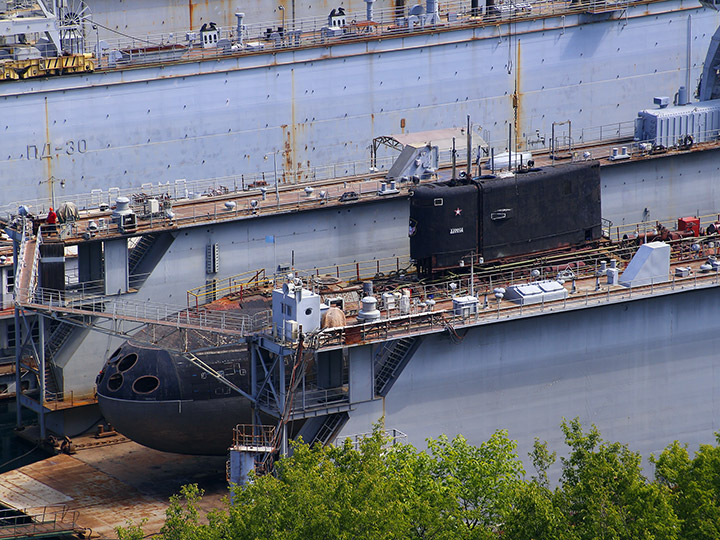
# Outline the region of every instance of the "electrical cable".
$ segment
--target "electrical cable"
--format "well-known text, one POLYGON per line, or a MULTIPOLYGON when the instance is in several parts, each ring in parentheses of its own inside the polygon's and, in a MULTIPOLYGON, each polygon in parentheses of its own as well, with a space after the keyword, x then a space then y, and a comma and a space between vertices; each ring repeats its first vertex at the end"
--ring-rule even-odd
POLYGON ((1 464, 0 465, 0 469, 4 468, 8 465, 29 455, 40 447, 40 443, 37 444, 37 445, 30 450, 24 454, 23 454, 1 464))
POLYGON ((115 29, 109 27, 97 22, 88 19, 89 24, 97 26, 114 33, 133 40, 146 43, 151 45, 158 46, 162 45, 162 43, 159 43, 140 38, 127 34, 115 29))

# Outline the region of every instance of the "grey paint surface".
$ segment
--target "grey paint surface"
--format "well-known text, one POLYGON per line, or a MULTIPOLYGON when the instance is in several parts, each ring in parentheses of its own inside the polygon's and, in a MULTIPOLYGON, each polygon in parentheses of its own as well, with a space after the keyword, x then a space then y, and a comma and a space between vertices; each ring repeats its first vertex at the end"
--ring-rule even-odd
MULTIPOLYGON (((306 269, 409 254, 408 232, 409 206, 405 198, 385 199, 373 204, 357 204, 272 217, 268 216, 210 226, 200 226, 181 232, 141 289, 133 298, 182 306, 186 304, 186 290, 204 284, 207 277, 220 278, 262 268, 270 270, 281 264, 290 263, 294 255, 296 268, 306 269), (205 272, 205 245, 218 242, 220 251, 220 273, 209 276, 205 272), (274 236, 274 243, 267 243, 266 236, 274 236)), ((717 150, 633 163, 626 162, 602 169, 602 215, 617 224, 640 222, 646 207, 650 210, 650 221, 685 215, 709 214, 720 209, 720 195, 717 191, 718 177, 717 150), (677 183, 676 178, 687 179, 677 183)), ((64 366, 65 390, 90 390, 105 359, 119 344, 119 340, 90 332, 74 350, 65 350, 57 362, 64 366)))
POLYGON ((718 333, 715 313, 720 291, 719 287, 618 304, 487 325, 470 330, 459 345, 442 335, 426 337, 386 399, 363 406, 354 411, 342 434, 347 435, 368 431, 385 410, 387 428, 407 432, 410 442, 423 448, 425 437, 464 435, 472 444, 484 441, 497 429, 508 429, 511 438, 518 440, 518 453, 531 468, 527 455, 535 437, 548 441, 551 449, 563 454, 561 420, 579 417, 584 425, 595 424, 607 440, 624 442, 647 458, 676 439, 689 444, 692 451, 701 443, 711 443, 720 424, 720 370, 717 366, 718 333))
MULTIPOLYGON (((86 3, 90 9, 92 20, 117 31, 140 37, 149 34, 180 32, 199 29, 203 23, 214 22, 223 27, 234 27, 236 23, 235 12, 240 11, 245 13, 247 22, 257 23, 262 22, 273 23, 276 27, 282 23, 283 15, 277 5, 282 5, 286 10, 286 26, 291 27, 293 12, 297 19, 315 16, 326 16, 332 9, 342 5, 349 11, 365 12, 365 4, 364 0, 343 0, 337 3, 320 0, 316 2, 302 2, 294 0, 273 3, 262 0, 245 0, 238 2, 225 0, 87 0, 86 3)), ((387 0, 376 0, 375 9, 389 8, 394 4, 387 0)), ((113 38, 116 34, 106 29, 100 29, 100 39, 113 38)))
POLYGON ((269 152, 278 152, 279 169, 300 169, 311 176, 314 168, 352 160, 368 160, 371 138, 401 131, 420 131, 463 125, 468 113, 498 148, 504 148, 508 122, 513 116, 513 93, 518 90, 518 138, 534 137, 536 129, 549 140, 552 122, 572 120, 574 139, 598 137, 592 126, 614 124, 632 121, 637 111, 646 108, 655 94, 673 95, 686 78, 686 41, 692 40, 691 81, 697 81, 710 38, 720 19, 718 13, 675 0, 640 6, 629 5, 626 18, 604 20, 572 15, 484 27, 295 50, 248 55, 228 59, 149 67, 77 76, 18 81, 0 86, 0 131, 7 140, 0 161, 3 172, 0 205, 52 194, 49 178, 66 179, 64 193, 86 192, 93 188, 130 187, 185 178, 189 180, 272 171, 272 163, 263 158, 269 152), (693 16, 689 35, 687 16, 693 16))
MULTIPOLYGON (((294 256, 296 269, 305 269, 364 261, 384 257, 407 256, 409 249, 407 233, 408 223, 407 201, 403 199, 383 199, 375 204, 353 204, 336 208, 325 208, 312 212, 300 212, 287 215, 262 217, 211 226, 200 226, 180 232, 175 240, 138 293, 127 295, 133 300, 168 304, 184 307, 187 301, 186 291, 203 284, 207 278, 220 278, 264 268, 271 272, 279 264, 289 264, 294 256), (205 247, 212 242, 220 245, 220 273, 211 275, 206 274, 205 247), (274 243, 267 242, 266 236, 274 236, 274 243)), ((87 392, 92 390, 96 376, 102 367, 106 358, 119 346, 120 340, 95 332, 89 332, 78 346, 63 350, 57 362, 64 366, 63 372, 66 391, 87 392)))

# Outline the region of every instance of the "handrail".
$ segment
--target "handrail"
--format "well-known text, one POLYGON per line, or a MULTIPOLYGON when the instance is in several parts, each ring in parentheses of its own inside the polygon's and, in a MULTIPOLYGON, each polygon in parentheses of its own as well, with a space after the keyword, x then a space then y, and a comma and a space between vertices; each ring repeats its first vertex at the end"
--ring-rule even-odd
POLYGON ((685 278, 674 276, 667 279, 652 280, 649 285, 612 290, 606 286, 594 291, 587 290, 577 296, 572 296, 565 299, 525 306, 513 304, 502 305, 498 302, 491 302, 486 306, 480 305, 475 313, 468 315, 456 315, 452 309, 446 309, 435 311, 421 311, 417 309, 409 314, 351 326, 324 329, 309 338, 310 343, 305 346, 317 350, 325 347, 348 346, 373 342, 382 342, 396 338, 442 331, 456 327, 464 327, 529 317, 544 313, 565 311, 606 304, 607 305, 640 298, 673 293, 679 290, 701 289, 720 285, 720 273, 716 271, 701 275, 695 274, 685 278))
POLYGON ((78 527, 79 511, 69 511, 67 507, 43 507, 37 509, 27 510, 4 509, 0 511, 0 538, 21 538, 74 532, 78 527), (54 508, 60 508, 57 510, 51 510, 54 508))
MULTIPOLYGON (((642 5, 654 3, 661 0, 647 0, 634 2, 627 0, 613 1, 597 0, 575 4, 544 0, 540 1, 509 1, 497 5, 483 13, 466 1, 439 2, 439 20, 424 21, 418 17, 412 18, 396 8, 375 9, 373 21, 366 21, 365 11, 347 12, 346 23, 338 32, 328 32, 328 17, 295 18, 286 22, 286 28, 280 28, 278 20, 252 22, 243 25, 239 36, 237 26, 218 28, 220 46, 210 49, 201 48, 198 31, 178 31, 148 35, 143 38, 103 39, 103 49, 107 51, 100 55, 97 68, 106 71, 132 66, 164 64, 186 60, 234 57, 270 50, 277 51, 411 35, 423 31, 437 31, 471 28, 493 27, 501 23, 510 24, 532 19, 622 10, 632 5, 642 5)), ((86 52, 96 52, 99 43, 87 40, 86 52)))
POLYGON ((266 310, 252 316, 224 311, 210 310, 204 308, 192 309, 166 304, 131 300, 117 295, 83 294, 71 294, 65 291, 37 288, 33 298, 18 303, 22 308, 44 311, 64 312, 65 314, 103 317, 114 320, 125 320, 170 327, 198 329, 235 335, 245 336, 267 327, 271 318, 266 310))
MULTIPOLYGON (((123 196, 133 201, 140 201, 146 198, 160 198, 178 202, 187 202, 198 198, 257 192, 259 206, 268 206, 274 208, 298 208, 318 201, 319 190, 313 198, 299 193, 295 201, 284 201, 278 206, 272 194, 268 194, 267 205, 263 205, 259 186, 274 186, 274 174, 272 170, 193 180, 181 179, 161 179, 125 188, 111 187, 106 190, 97 189, 84 193, 63 195, 63 202, 73 202, 80 211, 96 209, 102 204, 113 205, 118 197, 123 196)), ((383 179, 382 172, 390 168, 397 156, 377 157, 376 170, 370 170, 370 159, 336 163, 325 166, 299 170, 277 169, 278 185, 302 185, 314 182, 359 177, 372 178, 369 188, 357 194, 361 197, 376 194, 383 179)), ((582 129, 576 144, 593 145, 618 140, 630 140, 633 135, 634 122, 621 122, 607 125, 589 127, 582 129)), ((11 202, 0 206, 0 216, 11 217, 21 205, 28 207, 36 214, 45 214, 52 204, 51 197, 11 202)), ((325 200, 334 200, 347 190, 340 181, 337 185, 324 186, 325 200)), ((58 225, 62 237, 77 237, 84 234, 72 222, 58 225)), ((526 151, 547 152, 551 147, 547 137, 543 143, 533 144, 526 140, 526 151)), ((642 141, 629 141, 629 155, 636 156, 645 153, 640 149, 642 141)), ((444 168, 452 162, 451 151, 440 152, 439 165, 444 168)), ((507 140, 485 141, 491 147, 506 148, 507 140)), ((463 152, 456 161, 459 166, 467 163, 463 152)), ((234 211, 251 213, 253 209, 248 206, 234 211)), ((193 221, 206 219, 207 215, 193 216, 193 221)), ((151 217, 150 222, 163 222, 163 218, 151 217)), ((221 206, 220 215, 228 215, 221 206)), ((708 130, 709 137, 717 130, 708 130)), ((109 214, 105 216, 106 222, 111 218, 109 214)))
MULTIPOLYGON (((293 275, 306 281, 322 276, 330 276, 341 282, 359 281, 406 269, 411 265, 409 254, 400 256, 389 257, 316 268, 309 270, 302 270, 292 269, 293 275)), ((242 295, 245 291, 249 291, 274 284, 287 278, 283 276, 264 277, 266 273, 265 268, 235 275, 187 290, 187 308, 198 307, 223 296, 237 292, 242 295), (246 281, 245 277, 253 275, 251 279, 246 281), (260 275, 264 276, 257 279, 252 278, 260 275)))

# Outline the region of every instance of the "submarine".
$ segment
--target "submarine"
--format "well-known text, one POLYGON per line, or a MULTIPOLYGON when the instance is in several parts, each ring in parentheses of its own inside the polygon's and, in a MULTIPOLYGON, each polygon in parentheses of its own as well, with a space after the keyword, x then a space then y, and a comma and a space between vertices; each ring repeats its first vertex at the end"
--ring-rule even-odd
MULTIPOLYGON (((386 276, 375 281, 385 303, 392 300, 381 291, 398 291, 458 266, 468 257, 487 263, 507 257, 584 246, 601 237, 600 196, 600 169, 596 160, 521 170, 498 175, 417 185, 409 200, 411 210, 410 253, 421 272, 412 276, 386 276)), ((200 330, 188 330, 185 335, 165 329, 166 335, 155 336, 152 346, 142 339, 129 340, 109 357, 97 379, 98 400, 104 416, 120 433, 143 445, 163 451, 190 454, 225 455, 232 441, 232 430, 238 424, 277 423, 277 419, 247 398, 252 392, 250 348, 246 342, 214 342, 200 330), (192 355, 242 391, 237 391, 200 366, 180 350, 193 350, 192 355)), ((336 279, 313 275, 305 283, 312 286, 325 309, 333 308, 340 317, 331 326, 344 326, 361 310, 365 299, 360 284, 341 286, 336 279)), ((270 307, 273 284, 253 298, 221 298, 221 304, 256 313, 270 307)), ((323 366, 320 359, 313 359, 304 373, 317 382, 322 376, 323 366)), ((317 386, 319 390, 342 389, 348 380, 345 374, 317 386)), ((300 433, 305 420, 299 418, 288 425, 290 437, 300 433)), ((288 319, 300 320, 315 308, 308 308, 306 313, 288 313, 288 319)), ((341 354, 331 362, 344 362, 341 354)), ((335 371, 348 371, 346 365, 335 371)), ((324 316, 322 327, 329 326, 324 316)), ((281 309, 273 302, 273 311, 281 309)))

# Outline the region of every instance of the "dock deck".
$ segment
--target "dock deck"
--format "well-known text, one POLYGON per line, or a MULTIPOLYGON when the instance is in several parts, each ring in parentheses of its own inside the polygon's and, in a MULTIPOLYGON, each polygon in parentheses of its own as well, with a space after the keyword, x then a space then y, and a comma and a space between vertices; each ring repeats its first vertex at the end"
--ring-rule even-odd
MULTIPOLYGON (((81 449, 74 455, 60 454, 0 475, 0 504, 32 514, 47 507, 63 507, 67 513, 75 513, 75 523, 78 529, 85 529, 90 538, 118 538, 115 529, 130 522, 138 524, 145 520, 143 528, 147 535, 158 533, 163 524, 171 495, 178 493, 182 485, 196 483, 206 492, 201 505, 204 511, 220 507, 223 497, 228 494, 225 478, 225 458, 189 456, 165 453, 149 449, 128 440, 122 443, 81 449)), ((79 438, 75 440, 80 446, 83 440, 79 438)))

